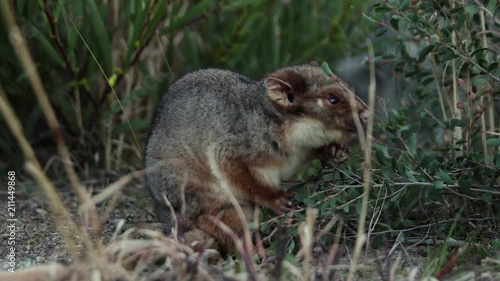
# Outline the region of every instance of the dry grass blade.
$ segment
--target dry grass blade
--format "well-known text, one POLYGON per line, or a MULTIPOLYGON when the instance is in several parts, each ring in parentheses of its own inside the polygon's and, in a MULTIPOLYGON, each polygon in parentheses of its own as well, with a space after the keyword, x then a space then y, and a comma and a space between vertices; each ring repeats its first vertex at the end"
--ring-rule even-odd
POLYGON ((453 256, 449 258, 444 266, 436 275, 436 279, 441 279, 451 272, 453 268, 457 263, 460 256, 465 253, 468 249, 468 245, 464 245, 466 246, 461 247, 453 256))
POLYGON ((251 251, 247 250, 245 246, 245 238, 241 239, 234 233, 234 231, 225 224, 216 218, 212 216, 214 223, 228 235, 230 236, 234 243, 236 250, 240 255, 245 265, 246 271, 248 274, 248 280, 253 280, 251 281, 257 280, 255 272, 254 265, 251 260, 251 251))
POLYGON ((29 269, 14 273, 7 272, 5 273, 0 273, 0 280, 19 281, 46 281, 51 280, 55 281, 70 280, 69 278, 71 274, 69 267, 64 265, 58 264, 52 264, 30 268, 29 269))
POLYGON ((318 209, 308 209, 306 215, 306 221, 302 223, 299 227, 300 238, 305 258, 303 266, 303 276, 304 280, 310 280, 311 268, 313 260, 312 251, 314 243, 314 231, 318 214, 318 209))
MULTIPOLYGON (((64 165, 63 165, 75 192, 79 197, 82 204, 90 200, 90 196, 80 184, 72 163, 69 152, 67 148, 54 111, 51 106, 43 85, 36 69, 36 65, 31 56, 25 40, 16 22, 11 8, 10 1, 1 1, 1 8, 8 31, 10 40, 23 67, 27 75, 40 106, 53 135, 57 146, 58 151, 64 165)), ((93 252, 94 250, 87 233, 81 232, 80 234, 88 251, 93 252)), ((99 221, 96 209, 90 213, 94 229, 98 229, 99 221)), ((35 164, 35 170, 41 170, 40 164, 35 164)), ((98 239, 97 245, 98 249, 102 249, 102 245, 98 239)), ((29 156, 33 158, 35 154, 29 156)))
POLYGON ((360 213, 359 216, 355 247, 347 280, 352 281, 356 271, 357 263, 361 254, 362 248, 366 240, 365 225, 368 208, 369 192, 370 190, 371 172, 372 138, 373 130, 375 106, 375 95, 376 83, 375 74, 374 51, 371 42, 368 42, 370 74, 369 95, 369 109, 372 114, 369 115, 367 126, 367 132, 365 141, 364 152, 363 185, 364 188, 360 213))
POLYGON ((44 191, 49 200, 55 219, 56 224, 63 236, 69 252, 76 258, 80 256, 77 250, 76 244, 67 231, 67 226, 73 233, 81 236, 86 246, 90 246, 91 242, 86 237, 78 228, 73 221, 69 213, 64 206, 62 201, 55 189, 53 185, 43 172, 43 170, 35 155, 35 153, 23 133, 21 124, 10 105, 6 99, 6 95, 1 85, 0 86, 0 110, 4 116, 11 131, 18 141, 23 152, 28 162, 26 165, 27 169, 34 175, 43 191, 44 191))
POLYGON ((96 207, 94 206, 112 197, 119 191, 125 187, 130 181, 136 178, 144 176, 146 174, 146 170, 138 170, 140 171, 135 171, 121 178, 117 181, 113 183, 101 192, 93 197, 91 201, 87 201, 80 205, 79 210, 80 213, 87 212, 91 209, 96 207))

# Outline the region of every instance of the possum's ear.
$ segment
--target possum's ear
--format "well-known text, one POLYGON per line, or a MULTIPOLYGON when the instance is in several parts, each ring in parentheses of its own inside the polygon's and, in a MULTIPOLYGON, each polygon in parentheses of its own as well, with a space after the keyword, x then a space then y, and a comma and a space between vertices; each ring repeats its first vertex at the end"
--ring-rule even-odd
POLYGON ((293 106, 297 95, 305 91, 305 81, 303 77, 296 73, 291 71, 283 70, 271 74, 265 79, 264 84, 267 89, 267 93, 270 99, 278 105, 285 108, 293 106))

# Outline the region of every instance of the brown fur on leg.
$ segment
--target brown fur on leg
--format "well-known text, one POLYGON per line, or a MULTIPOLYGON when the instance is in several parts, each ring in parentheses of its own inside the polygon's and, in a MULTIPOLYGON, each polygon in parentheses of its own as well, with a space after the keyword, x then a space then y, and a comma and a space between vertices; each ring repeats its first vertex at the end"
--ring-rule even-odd
POLYGON ((234 253, 235 248, 233 239, 217 224, 221 222, 228 226, 236 235, 237 237, 242 238, 243 234, 243 227, 242 222, 235 208, 230 205, 219 213, 210 213, 202 215, 197 218, 197 226, 217 240, 219 243, 219 247, 221 251, 221 254, 225 254, 234 253))
POLYGON ((291 208, 290 193, 278 190, 279 187, 272 186, 257 179, 243 160, 236 158, 226 158, 221 161, 221 168, 231 187, 234 194, 247 200, 272 209, 274 211, 279 214, 289 211, 291 208))

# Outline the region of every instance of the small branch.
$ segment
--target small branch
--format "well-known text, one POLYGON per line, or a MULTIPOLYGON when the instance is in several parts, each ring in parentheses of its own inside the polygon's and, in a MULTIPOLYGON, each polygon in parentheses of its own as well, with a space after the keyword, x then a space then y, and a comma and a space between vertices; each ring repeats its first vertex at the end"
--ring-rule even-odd
POLYGON ((64 60, 65 62, 66 69, 74 76, 76 76, 76 74, 71 66, 71 64, 68 58, 60 40, 57 34, 55 22, 50 12, 47 1, 48 0, 44 0, 44 8, 45 14, 49 23, 51 31, 51 37, 55 43, 58 49, 60 54, 64 60))

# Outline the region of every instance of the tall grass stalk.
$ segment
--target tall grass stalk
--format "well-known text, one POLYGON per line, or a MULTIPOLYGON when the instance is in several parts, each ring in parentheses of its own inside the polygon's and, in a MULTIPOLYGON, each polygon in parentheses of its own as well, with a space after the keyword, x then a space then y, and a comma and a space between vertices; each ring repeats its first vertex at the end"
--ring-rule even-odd
POLYGON ((366 241, 365 224, 368 210, 371 182, 372 171, 371 167, 372 155, 373 129, 375 112, 375 93, 376 85, 375 74, 374 51, 371 42, 368 42, 370 76, 369 93, 369 100, 368 105, 370 112, 367 124, 367 130, 364 149, 363 184, 363 194, 360 213, 357 226, 357 232, 354 250, 348 275, 347 280, 350 281, 354 280, 358 261, 363 247, 366 241))

